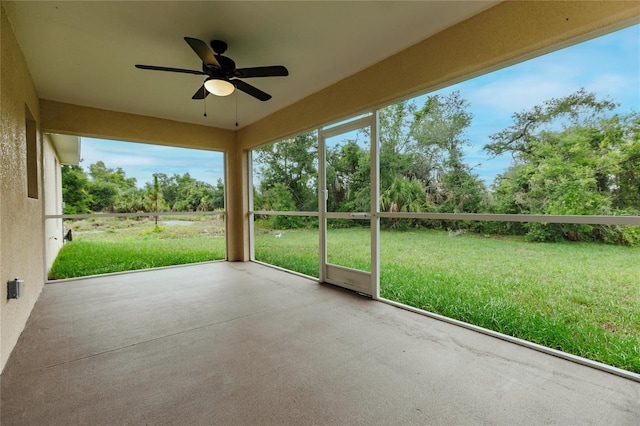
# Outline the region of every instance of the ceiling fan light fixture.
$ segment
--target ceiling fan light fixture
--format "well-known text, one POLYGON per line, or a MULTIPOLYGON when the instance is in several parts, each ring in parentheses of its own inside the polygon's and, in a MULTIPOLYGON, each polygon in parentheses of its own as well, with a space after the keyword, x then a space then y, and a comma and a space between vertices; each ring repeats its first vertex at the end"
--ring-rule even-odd
POLYGON ((214 78, 210 78, 205 81, 204 85, 207 91, 217 96, 227 96, 233 93, 236 87, 230 82, 226 80, 214 78))

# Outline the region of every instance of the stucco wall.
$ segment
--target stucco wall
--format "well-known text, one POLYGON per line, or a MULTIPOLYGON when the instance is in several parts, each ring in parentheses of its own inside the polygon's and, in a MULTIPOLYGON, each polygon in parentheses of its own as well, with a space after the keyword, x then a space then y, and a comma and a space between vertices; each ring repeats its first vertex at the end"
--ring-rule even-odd
POLYGON ((128 141, 181 147, 224 151, 235 148, 235 132, 230 130, 174 121, 158 118, 51 101, 42 99, 40 103, 43 130, 54 133, 128 141))
MULTIPOLYGON (((51 140, 45 135, 43 141, 43 176, 42 180, 43 192, 44 214, 51 215, 62 214, 62 197, 61 166, 51 140)), ((44 270, 48 271, 52 265, 57 255, 63 244, 63 224, 62 219, 47 219, 44 224, 45 263, 44 270)))
MULTIPOLYGON (((28 198, 27 191, 25 120, 25 104, 29 109, 38 125, 40 118, 40 114, 37 94, 24 58, 19 48, 3 8, 1 8, 0 78, 0 120, 1 126, 0 141, 0 369, 3 368, 17 340, 42 289, 44 283, 43 272, 44 258, 42 212, 43 214, 42 185, 38 185, 38 199, 28 198), (7 300, 7 282, 18 276, 25 280, 25 293, 22 298, 7 300)), ((37 137, 38 176, 42 177, 42 137, 38 126, 37 137)))

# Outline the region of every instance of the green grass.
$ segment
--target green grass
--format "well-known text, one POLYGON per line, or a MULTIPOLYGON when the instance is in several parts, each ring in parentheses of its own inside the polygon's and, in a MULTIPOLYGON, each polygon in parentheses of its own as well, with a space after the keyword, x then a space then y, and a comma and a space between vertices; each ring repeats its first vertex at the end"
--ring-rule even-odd
MULTIPOLYGON (((105 219, 77 221, 67 225, 74 229, 74 239, 62 248, 48 274, 49 279, 60 279, 175 265, 225 259, 225 239, 222 230, 222 219, 210 217, 202 220, 195 220, 192 225, 178 225, 166 226, 162 225, 155 227, 153 221, 144 221, 105 219)), ((177 220, 175 217, 166 220, 177 220)))
POLYGON ((255 251, 255 259, 273 265, 278 266, 317 278, 319 275, 319 245, 318 230, 302 230, 269 231, 256 226, 254 247, 255 251))
MULTIPOLYGON (((640 248, 584 243, 535 244, 513 237, 488 238, 467 234, 450 238, 446 232, 418 230, 406 232, 383 231, 381 237, 381 297, 399 302, 634 372, 640 373, 640 248)), ((317 231, 296 230, 283 232, 282 238, 260 236, 256 242, 256 259, 314 276, 318 276, 317 231)), ((331 256, 342 266, 361 267, 370 261, 357 248, 368 243, 368 230, 353 228, 332 231, 331 256)))

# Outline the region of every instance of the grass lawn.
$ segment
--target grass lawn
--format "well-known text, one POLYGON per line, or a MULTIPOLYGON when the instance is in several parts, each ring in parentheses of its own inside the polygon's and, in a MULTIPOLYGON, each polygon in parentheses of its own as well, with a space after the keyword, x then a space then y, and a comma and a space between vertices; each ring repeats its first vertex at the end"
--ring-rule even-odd
POLYGON ((188 217, 189 220, 171 217, 156 227, 153 221, 143 220, 101 219, 76 221, 65 224, 73 230, 73 241, 65 245, 58 255, 48 274, 49 279, 60 279, 175 265, 225 259, 225 239, 223 231, 223 219, 219 217, 206 216, 201 218, 188 217))
MULTIPOLYGON (((467 234, 451 237, 446 232, 422 230, 404 232, 384 230, 381 234, 381 297, 450 317, 634 372, 640 373, 640 248, 584 243, 535 244, 515 237, 488 238, 467 234)), ((318 277, 317 231, 291 230, 283 232, 281 239, 269 234, 258 235, 255 246, 256 259, 318 277)), ((353 228, 332 231, 332 255, 343 266, 357 267, 368 263, 368 258, 355 248, 368 243, 368 230, 353 228)))
POLYGON ((319 277, 319 242, 318 229, 292 230, 276 231, 261 227, 256 225, 254 246, 255 252, 255 259, 267 263, 314 277, 319 277))

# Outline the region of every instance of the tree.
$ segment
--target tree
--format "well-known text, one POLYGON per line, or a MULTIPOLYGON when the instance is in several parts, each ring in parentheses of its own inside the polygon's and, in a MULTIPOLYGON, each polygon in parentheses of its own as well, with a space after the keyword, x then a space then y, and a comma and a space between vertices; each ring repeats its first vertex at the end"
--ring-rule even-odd
POLYGON ((220 178, 215 186, 198 180, 186 173, 182 175, 176 174, 169 176, 163 173, 154 173, 152 182, 147 182, 144 188, 136 188, 136 178, 127 178, 125 172, 120 168, 108 168, 101 160, 89 166, 90 179, 80 166, 62 166, 63 184, 63 198, 66 203, 65 213, 86 213, 104 211, 125 213, 175 211, 208 211, 224 208, 224 184, 220 178))
POLYGON ((431 158, 436 168, 447 169, 459 169, 464 168, 462 147, 469 143, 464 137, 466 130, 471 124, 473 116, 466 110, 470 104, 461 97, 459 91, 455 91, 446 96, 434 95, 428 97, 423 107, 415 113, 415 118, 412 127, 412 135, 416 139, 418 152, 427 158, 431 158))
POLYGON ((343 144, 339 144, 327 149, 326 159, 327 163, 326 177, 327 181, 327 188, 329 193, 328 210, 333 212, 370 211, 370 156, 368 150, 360 146, 357 140, 348 140, 343 144))
POLYGON ((95 212, 103 211, 107 211, 111 212, 115 210, 115 207, 120 190, 116 184, 111 182, 93 179, 89 182, 89 192, 91 195, 90 209, 95 212))
POLYGON ((404 176, 396 176, 391 185, 381 194, 380 198, 381 210, 389 212, 419 212, 423 211, 426 203, 425 190, 420 181, 416 180, 412 180, 404 176))
MULTIPOLYGON (((255 151, 254 163, 259 166, 257 171, 259 176, 259 190, 264 195, 277 184, 282 184, 287 188, 295 204, 293 210, 304 211, 317 211, 317 137, 315 132, 309 132, 265 147, 255 151)), ((258 209, 266 207, 255 205, 258 209)), ((254 198, 254 203, 260 199, 254 198)))
POLYGON ((225 191, 223 182, 221 178, 218 178, 215 186, 211 194, 211 199, 210 206, 212 210, 220 210, 224 209, 225 203, 225 191))
POLYGON ((478 213, 486 210, 488 195, 484 183, 479 179, 477 175, 472 174, 467 166, 463 164, 458 168, 455 168, 444 173, 441 177, 440 182, 439 191, 442 196, 442 201, 438 204, 437 209, 439 212, 450 213, 478 213))
POLYGON ((417 181, 424 190, 424 202, 415 203, 415 197, 411 197, 412 209, 418 208, 430 211, 453 212, 478 212, 485 208, 487 192, 483 182, 473 173, 471 167, 463 161, 463 148, 468 142, 465 138, 465 134, 472 121, 472 115, 467 111, 468 102, 456 91, 446 95, 433 95, 428 97, 422 107, 418 109, 412 102, 402 102, 386 108, 380 111, 380 124, 381 200, 391 205, 408 206, 405 199, 388 200, 387 197, 407 195, 418 187, 411 182, 417 181), (412 184, 414 189, 407 192, 412 184))
POLYGON ((90 209, 93 211, 113 211, 117 210, 118 201, 121 194, 136 187, 136 178, 126 178, 125 172, 120 168, 115 169, 107 168, 103 161, 99 161, 89 166, 89 174, 91 177, 88 187, 88 191, 91 196, 90 209))
POLYGON ((582 124, 602 114, 603 112, 612 110, 617 106, 614 102, 607 100, 598 100, 595 94, 586 92, 583 87, 577 92, 561 98, 553 98, 533 107, 530 111, 524 111, 511 115, 515 124, 489 137, 495 142, 485 145, 484 149, 490 154, 496 156, 508 152, 516 159, 526 159, 527 155, 530 155, 538 140, 540 133, 534 133, 543 126, 554 123, 564 125, 564 128, 582 124), (564 119, 564 123, 558 122, 564 119))
MULTIPOLYGON (((514 164, 503 174, 498 176, 494 185, 494 209, 500 213, 546 214, 561 215, 594 215, 636 212, 640 210, 637 195, 638 182, 637 178, 639 145, 638 114, 632 113, 623 117, 606 114, 617 106, 612 101, 600 100, 582 89, 563 98, 549 100, 529 111, 513 114, 514 125, 490 137, 494 141, 484 147, 492 155, 511 153, 514 164)), ((602 226, 549 224, 533 223, 527 225, 528 237, 536 241, 581 240, 617 240, 631 244, 631 239, 617 234, 628 230, 602 226)))
POLYGON ((392 187, 397 178, 404 177, 410 180, 419 179, 424 185, 424 181, 415 171, 424 169, 420 166, 412 167, 412 161, 418 160, 412 153, 415 142, 410 131, 415 117, 416 107, 415 102, 403 101, 379 110, 379 133, 378 137, 380 142, 379 150, 380 164, 380 188, 383 193, 392 187))
POLYGON ((62 190, 62 198, 65 204, 63 214, 82 214, 91 213, 90 206, 92 202, 92 198, 89 192, 89 180, 85 172, 80 166, 70 165, 63 165, 61 170, 62 190))
POLYGON ((103 161, 99 161, 89 166, 89 174, 93 181, 99 181, 111 183, 121 190, 125 190, 136 187, 136 178, 126 178, 126 175, 122 168, 113 169, 111 168, 107 168, 103 161))
MULTIPOLYGON (((296 208, 294 199, 289 188, 282 183, 275 183, 265 195, 265 199, 268 209, 276 211, 294 211, 296 208)), ((283 216, 277 215, 270 217, 270 224, 275 229, 289 229, 303 226, 304 222, 303 218, 292 216, 283 216)))
POLYGON ((612 178, 612 191, 613 195, 612 204, 614 208, 622 211, 626 211, 630 214, 640 214, 640 114, 634 113, 623 117, 615 116, 606 124, 608 129, 614 128, 619 130, 610 132, 619 136, 627 142, 620 146, 617 172, 612 178))
POLYGON ((118 213, 134 213, 143 212, 146 210, 147 200, 147 194, 144 189, 136 188, 132 188, 120 193, 120 194, 116 201, 115 208, 118 213))
POLYGON ((219 179, 216 186, 198 180, 192 177, 187 173, 182 175, 176 174, 169 176, 163 173, 154 173, 154 183, 146 183, 145 188, 148 193, 154 193, 157 179, 157 185, 162 195, 161 200, 163 209, 174 211, 209 211, 222 208, 224 207, 224 186, 221 180, 219 179))
MULTIPOLYGON (((147 209, 147 211, 152 211, 156 213, 160 212, 165 210, 165 204, 162 195, 162 193, 157 175, 153 174, 153 184, 148 190, 148 197, 150 204, 147 209)), ((156 230, 158 227, 158 216, 155 214, 154 219, 156 230)))

